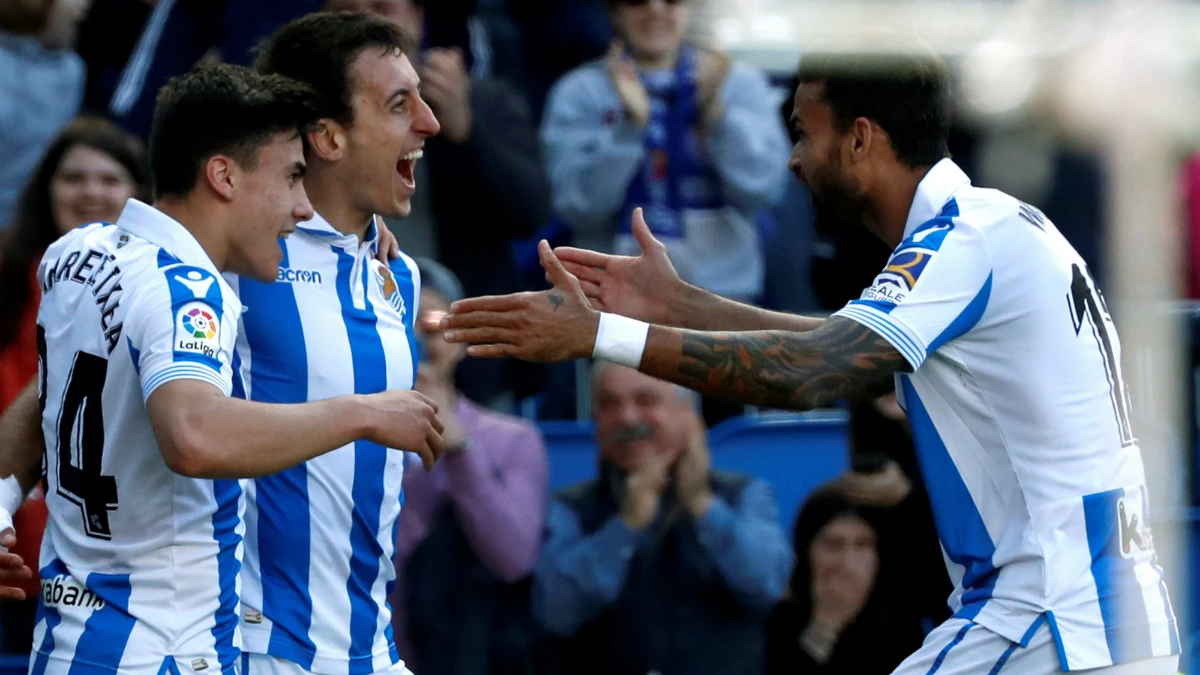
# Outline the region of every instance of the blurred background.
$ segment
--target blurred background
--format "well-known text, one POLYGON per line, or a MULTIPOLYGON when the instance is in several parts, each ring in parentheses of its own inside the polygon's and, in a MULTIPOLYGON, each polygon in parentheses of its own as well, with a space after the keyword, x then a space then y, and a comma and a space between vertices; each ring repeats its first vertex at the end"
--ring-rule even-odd
MULTIPOLYGON (((431 309, 459 297, 544 288, 535 250, 537 240, 631 253, 628 219, 637 192, 654 189, 655 153, 681 153, 718 187, 708 226, 669 237, 672 258, 684 279, 727 296, 794 313, 834 312, 868 286, 890 252, 867 233, 827 233, 814 228, 806 192, 787 172, 788 126, 797 63, 806 50, 886 53, 913 34, 944 56, 954 75, 957 109, 950 151, 976 185, 998 188, 1042 209, 1087 261, 1119 325, 1155 507, 1155 532, 1185 635, 1184 666, 1194 661, 1192 570, 1200 569, 1200 497, 1196 467, 1200 384, 1200 3, 1048 0, 0 0, 0 404, 1 410, 37 370, 31 328, 39 294, 31 275, 48 243, 79 224, 116 218, 128 197, 148 198, 143 148, 157 90, 171 77, 210 62, 251 63, 255 43, 292 18, 320 10, 369 11, 395 20, 419 37, 418 69, 444 132, 426 146, 412 217, 388 223, 406 252, 421 259, 431 309), (698 143, 656 147, 624 131, 622 77, 654 99, 657 74, 690 62, 702 63, 689 84, 698 90, 698 143)), ((582 362, 551 367, 513 362, 477 362, 436 346, 427 348, 426 367, 460 398, 464 427, 492 415, 515 431, 507 441, 473 433, 472 451, 490 453, 497 478, 487 497, 510 505, 512 523, 524 523, 527 564, 502 565, 470 525, 472 516, 445 484, 412 487, 431 501, 402 522, 396 614, 405 656, 417 673, 721 672, 886 673, 942 618, 948 585, 902 411, 891 398, 800 415, 690 399, 670 387, 582 362), (755 543, 724 557, 686 544, 704 525, 681 516, 660 525, 658 572, 613 576, 605 603, 577 598, 551 570, 559 554, 555 507, 576 504, 611 471, 636 472, 638 462, 611 440, 610 430, 642 432, 646 444, 673 438, 711 464, 714 490, 731 504, 730 530, 755 543), (713 570, 774 559, 759 587, 733 586, 692 597, 663 580, 686 567, 711 588, 713 570), (794 645, 818 614, 840 625, 831 653, 794 645), (680 418, 697 419, 708 432, 689 435, 671 425, 680 418), (602 668, 588 659, 615 649, 631 655, 602 668), (641 615, 639 637, 613 626, 641 615), (827 563, 845 583, 816 581, 827 563), (631 599, 640 592, 654 598, 650 608, 631 599)), ((25 672, 36 603, 0 607, 0 672, 25 672)), ((40 533, 45 517, 35 494, 17 521, 26 533, 40 533)), ((617 571, 620 556, 594 546, 586 554, 617 571)))

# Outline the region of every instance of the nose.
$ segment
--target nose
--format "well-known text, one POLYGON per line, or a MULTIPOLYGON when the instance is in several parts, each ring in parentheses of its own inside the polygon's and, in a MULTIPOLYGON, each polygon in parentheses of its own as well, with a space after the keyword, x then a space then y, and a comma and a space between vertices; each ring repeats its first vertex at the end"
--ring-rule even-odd
POLYGON ((799 149, 799 145, 797 145, 790 157, 788 163, 788 168, 790 172, 794 174, 801 185, 809 186, 803 172, 803 166, 800 155, 799 149))
POLYGON ((440 124, 427 102, 422 99, 418 99, 419 105, 413 127, 413 130, 419 134, 426 137, 435 135, 440 132, 440 124))
POLYGON ((305 190, 301 187, 299 199, 294 206, 292 216, 296 222, 303 222, 312 219, 315 213, 305 190))
POLYGON ((87 197, 94 198, 101 196, 103 193, 103 185, 101 180, 92 178, 88 178, 83 181, 83 195, 87 197))

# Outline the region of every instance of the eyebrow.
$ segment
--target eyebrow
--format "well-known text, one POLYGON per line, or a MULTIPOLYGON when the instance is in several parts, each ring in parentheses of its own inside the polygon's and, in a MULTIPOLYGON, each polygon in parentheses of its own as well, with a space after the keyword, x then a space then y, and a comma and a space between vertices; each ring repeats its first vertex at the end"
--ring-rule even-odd
POLYGON ((413 92, 411 87, 404 86, 395 90, 387 99, 387 103, 391 104, 395 99, 409 95, 413 92))

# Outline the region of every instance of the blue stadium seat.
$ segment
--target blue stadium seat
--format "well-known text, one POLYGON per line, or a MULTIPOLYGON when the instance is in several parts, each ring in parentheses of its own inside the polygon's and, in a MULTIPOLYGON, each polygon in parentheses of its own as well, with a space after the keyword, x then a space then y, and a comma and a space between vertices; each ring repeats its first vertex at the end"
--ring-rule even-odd
MULTIPOLYGON (((841 474, 848 467, 845 417, 839 414, 823 416, 787 414, 772 414, 756 417, 733 418, 711 430, 710 441, 714 467, 751 474, 764 479, 774 487, 780 508, 781 519, 790 526, 801 503, 816 486, 841 474)), ((594 431, 590 422, 547 422, 540 425, 546 441, 550 457, 549 482, 552 491, 574 483, 595 477, 597 452, 594 443, 594 431)))
POLYGON ((0 656, 0 675, 25 675, 28 671, 30 661, 28 656, 0 656))

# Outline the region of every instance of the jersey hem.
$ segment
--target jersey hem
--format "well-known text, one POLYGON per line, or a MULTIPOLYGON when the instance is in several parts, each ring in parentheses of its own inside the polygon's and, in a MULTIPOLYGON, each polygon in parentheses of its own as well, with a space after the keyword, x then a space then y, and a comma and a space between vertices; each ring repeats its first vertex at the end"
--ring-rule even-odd
POLYGON ((354 666, 369 666, 373 672, 375 668, 374 663, 383 656, 392 667, 402 660, 392 658, 395 648, 394 642, 387 642, 381 650, 377 650, 371 654, 352 658, 340 658, 322 655, 299 644, 289 636, 273 631, 248 629, 243 623, 243 652, 282 659, 292 662, 317 675, 342 675, 347 672, 354 672, 354 666))
MULTIPOLYGON (((988 612, 986 605, 971 621, 1014 643, 1022 644, 1033 621, 1037 621, 1037 617, 1046 616, 1052 640, 1059 656, 1060 666, 1064 672, 1077 672, 1134 662, 1141 660, 1177 655, 1182 652, 1168 648, 1164 653, 1153 653, 1117 663, 1107 651, 1092 658, 1077 658, 1068 662, 1066 655, 1067 648, 1057 624, 1057 617, 1050 611, 1013 615, 1011 619, 988 612)), ((1117 629, 1102 628, 1098 629, 1073 631, 1071 642, 1079 644, 1091 642, 1107 645, 1107 637, 1117 629)), ((1171 624, 1165 620, 1128 626, 1120 630, 1149 631, 1164 631, 1170 629, 1171 624)), ((954 616, 958 617, 960 610, 954 616)))

